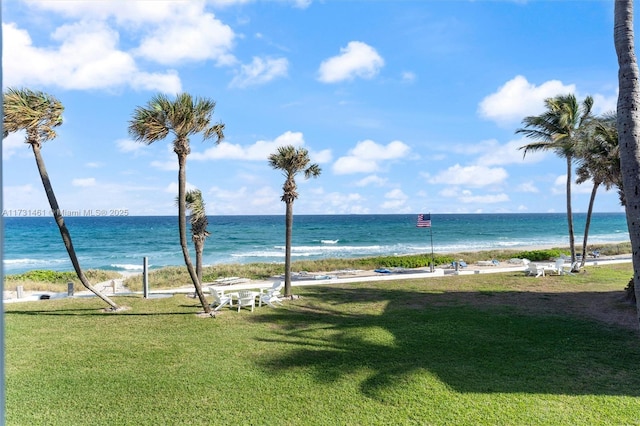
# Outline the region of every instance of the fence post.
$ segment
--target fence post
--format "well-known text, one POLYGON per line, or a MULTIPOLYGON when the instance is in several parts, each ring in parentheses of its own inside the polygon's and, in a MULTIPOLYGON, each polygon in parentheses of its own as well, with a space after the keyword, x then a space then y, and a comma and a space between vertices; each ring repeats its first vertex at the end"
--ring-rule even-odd
POLYGON ((74 296, 74 286, 73 282, 68 282, 67 294, 69 298, 70 297, 74 296))
POLYGON ((148 298, 149 294, 148 273, 148 258, 145 256, 143 259, 143 296, 145 299, 148 298))

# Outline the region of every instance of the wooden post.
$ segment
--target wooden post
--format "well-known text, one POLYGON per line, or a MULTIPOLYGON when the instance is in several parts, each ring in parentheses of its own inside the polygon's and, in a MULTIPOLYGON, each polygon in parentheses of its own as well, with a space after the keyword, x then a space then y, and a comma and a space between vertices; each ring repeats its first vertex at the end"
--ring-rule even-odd
POLYGON ((145 299, 149 297, 149 293, 148 274, 148 258, 144 256, 143 261, 143 295, 145 299))

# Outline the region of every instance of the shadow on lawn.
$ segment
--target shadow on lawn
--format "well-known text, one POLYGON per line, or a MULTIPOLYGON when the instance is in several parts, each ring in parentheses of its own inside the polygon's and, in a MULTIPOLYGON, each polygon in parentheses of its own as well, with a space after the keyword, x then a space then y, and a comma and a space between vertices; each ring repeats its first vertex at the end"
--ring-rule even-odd
POLYGON ((289 305, 287 312, 275 310, 260 318, 283 326, 280 339, 298 348, 266 363, 266 368, 283 370, 301 367, 313 367, 319 380, 328 382, 340 380, 346 375, 362 371, 374 372, 361 384, 362 393, 371 397, 382 397, 387 390, 406 385, 420 373, 427 372, 435 375, 444 383, 459 392, 505 392, 583 395, 617 395, 640 396, 640 349, 638 332, 585 318, 579 312, 563 313, 566 306, 588 306, 601 300, 619 299, 621 293, 551 293, 505 292, 496 293, 458 292, 430 293, 362 288, 355 289, 319 287, 305 290, 304 298, 289 305), (354 303, 358 304, 357 314, 348 309, 354 303))

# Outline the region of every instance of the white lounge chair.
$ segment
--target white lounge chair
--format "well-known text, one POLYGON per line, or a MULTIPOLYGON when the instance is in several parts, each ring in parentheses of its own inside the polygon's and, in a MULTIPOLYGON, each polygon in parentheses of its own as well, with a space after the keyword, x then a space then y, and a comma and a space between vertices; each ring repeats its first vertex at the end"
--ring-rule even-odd
POLYGON ((224 295, 224 293, 218 291, 210 286, 210 292, 214 299, 213 303, 211 305, 214 309, 214 311, 217 311, 227 304, 231 307, 233 306, 232 295, 224 295))
POLYGON ((529 263, 525 272, 528 276, 535 276, 536 278, 541 276, 545 276, 544 269, 544 268, 539 266, 534 263, 529 263))
POLYGON ((242 290, 238 292, 238 311, 239 313, 241 308, 246 306, 251 308, 251 312, 253 312, 255 305, 255 301, 256 297, 259 293, 251 291, 246 290, 242 290))
POLYGON ((260 294, 259 299, 259 307, 264 303, 271 307, 277 307, 273 304, 278 304, 282 305, 282 302, 279 296, 281 295, 281 290, 284 285, 284 282, 275 282, 272 287, 268 288, 265 292, 260 294))

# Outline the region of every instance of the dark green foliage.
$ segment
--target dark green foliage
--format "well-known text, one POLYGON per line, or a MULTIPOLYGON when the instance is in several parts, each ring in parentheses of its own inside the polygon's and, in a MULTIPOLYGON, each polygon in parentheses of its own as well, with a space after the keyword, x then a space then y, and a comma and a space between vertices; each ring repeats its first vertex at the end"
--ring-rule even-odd
POLYGON ((625 288, 625 298, 631 303, 635 305, 637 300, 636 301, 635 289, 634 280, 632 277, 625 288))
MULTIPOLYGON (((69 282, 79 284, 80 282, 75 272, 67 271, 33 270, 21 274, 9 275, 5 276, 5 283, 13 283, 27 281, 39 282, 55 284, 63 284, 65 285, 69 282)), ((85 270, 85 276, 92 282, 109 280, 110 279, 118 278, 120 274, 114 271, 94 270, 85 270)))
POLYGON ((542 250, 524 251, 516 254, 514 257, 519 258, 524 258, 528 259, 532 261, 542 261, 553 260, 564 255, 564 256, 568 256, 568 253, 564 252, 559 249, 548 249, 546 250, 542 250))

